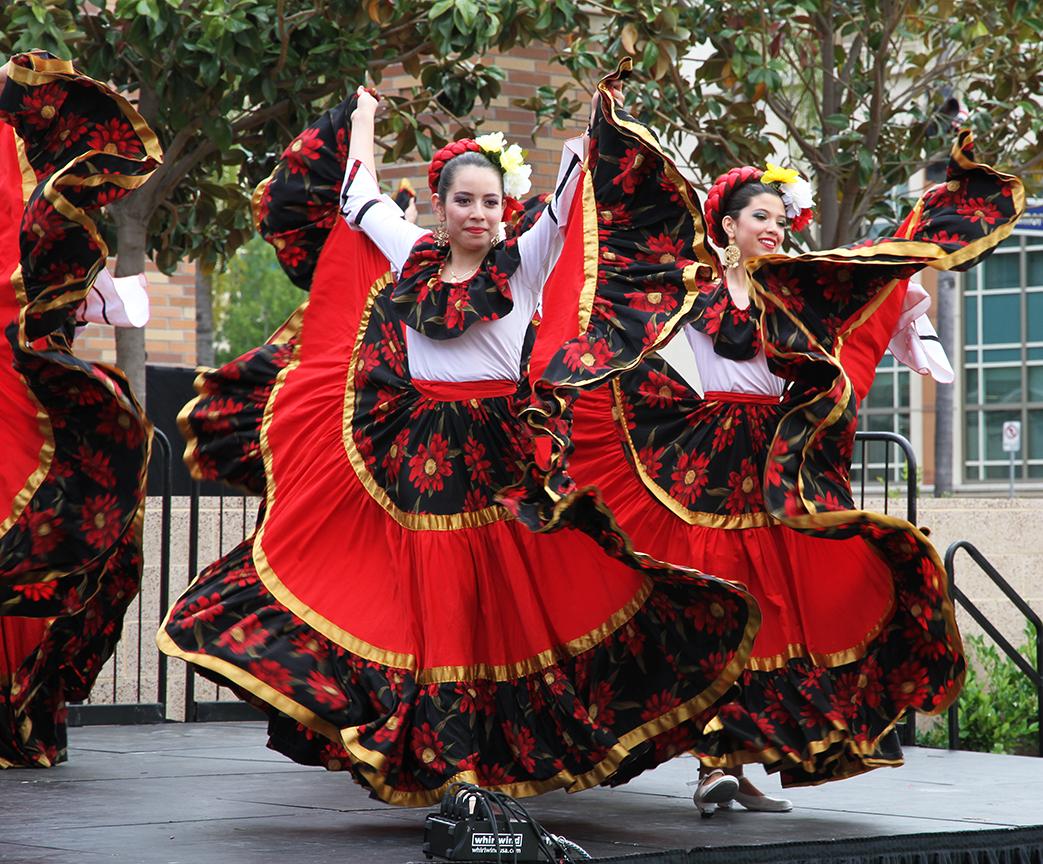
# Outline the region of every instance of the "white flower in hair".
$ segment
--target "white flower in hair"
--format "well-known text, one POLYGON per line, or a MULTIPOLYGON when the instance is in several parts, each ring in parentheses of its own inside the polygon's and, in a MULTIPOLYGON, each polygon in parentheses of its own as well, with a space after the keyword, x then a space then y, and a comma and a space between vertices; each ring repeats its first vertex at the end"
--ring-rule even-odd
POLYGON ((760 178, 761 182, 768 183, 777 183, 786 208, 786 216, 793 220, 805 210, 813 208, 813 194, 810 184, 796 170, 780 168, 769 162, 766 170, 760 178))
POLYGON ((525 152, 518 144, 507 145, 506 139, 501 132, 493 132, 474 139, 480 149, 497 163, 503 173, 504 194, 508 196, 517 199, 527 194, 531 187, 531 167, 524 162, 525 152))
POLYGON ((532 169, 530 165, 523 163, 518 167, 505 171, 503 182, 505 194, 516 199, 520 199, 530 191, 531 187, 531 182, 530 177, 532 169))
POLYGON ((801 176, 794 182, 781 184, 780 189, 784 197, 789 199, 794 208, 794 216, 806 209, 811 209, 814 203, 812 189, 810 183, 801 176))

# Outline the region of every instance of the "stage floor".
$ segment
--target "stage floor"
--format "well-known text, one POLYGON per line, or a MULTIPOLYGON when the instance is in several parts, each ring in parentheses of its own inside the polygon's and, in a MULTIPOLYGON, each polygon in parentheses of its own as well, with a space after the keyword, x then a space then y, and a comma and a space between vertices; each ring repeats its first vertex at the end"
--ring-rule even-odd
MULTIPOLYGON (((52 770, 0 770, 0 861, 24 864, 112 861, 129 864, 402 864, 425 861, 421 848, 426 809, 393 808, 372 800, 347 776, 299 766, 266 749, 263 723, 229 723, 123 727, 88 727, 70 729, 70 762, 52 770)), ((684 849, 1018 827, 1043 825, 1043 761, 1034 758, 908 748, 904 768, 886 769, 819 787, 787 790, 796 807, 788 814, 755 814, 738 807, 701 820, 686 782, 697 777, 697 761, 684 756, 616 790, 598 788, 573 795, 557 792, 522 802, 544 827, 577 843, 595 858, 684 849)), ((779 783, 756 766, 749 774, 766 792, 780 794, 779 783)))

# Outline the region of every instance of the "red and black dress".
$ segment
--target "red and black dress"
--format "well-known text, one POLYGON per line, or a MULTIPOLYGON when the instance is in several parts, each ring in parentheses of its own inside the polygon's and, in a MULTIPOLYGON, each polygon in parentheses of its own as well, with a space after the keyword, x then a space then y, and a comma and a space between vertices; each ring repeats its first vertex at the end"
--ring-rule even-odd
POLYGON ((200 476, 219 477, 264 494, 264 507, 255 535, 203 572, 176 604, 159 635, 159 645, 268 711, 270 745, 302 763, 347 770, 376 797, 393 804, 428 805, 440 799, 449 783, 463 779, 521 796, 623 781, 698 744, 709 720, 745 664, 759 616, 744 591, 693 571, 666 566, 635 552, 594 493, 573 508, 575 530, 535 535, 496 503, 497 494, 520 478, 533 448, 516 415, 529 399, 523 369, 544 281, 561 249, 574 186, 589 190, 589 171, 567 152, 558 193, 529 231, 492 249, 479 273, 465 284, 444 284, 439 275, 445 252, 385 203, 367 169, 345 158, 350 99, 300 135, 255 199, 262 229, 297 282, 310 288, 310 300, 273 343, 199 379, 201 395, 182 415, 190 462, 200 476))
POLYGON ((49 767, 66 760, 66 700, 84 700, 120 637, 123 615, 140 584, 143 507, 151 430, 121 373, 112 367, 84 362, 70 353, 74 314, 106 260, 107 248, 87 212, 118 199, 146 181, 161 156, 155 136, 125 100, 98 83, 78 75, 69 63, 35 53, 15 56, 0 101, 0 314, 5 324, 0 380, 3 397, 0 536, 0 767, 49 767))
MULTIPOLYGON (((788 785, 815 784, 902 761, 893 728, 908 708, 936 715, 953 703, 963 683, 965 663, 942 562, 921 531, 900 519, 855 509, 848 480, 859 398, 865 395, 902 309, 906 279, 924 266, 953 270, 971 267, 1009 233, 1025 204, 1021 183, 974 162, 968 134, 955 145, 946 184, 926 193, 900 235, 799 257, 768 256, 752 262, 751 308, 736 310, 722 281, 698 300, 688 334, 706 393, 700 394, 657 354, 576 403, 570 439, 558 448, 575 450, 568 468, 577 484, 596 484, 636 547, 662 560, 692 566, 746 586, 762 607, 763 621, 736 701, 722 708, 709 739, 696 748, 709 766, 762 762, 788 785)), ((698 204, 661 198, 664 226, 684 219, 702 225, 698 204)), ((659 149, 650 146, 649 158, 669 162, 659 149)), ((658 286, 648 286, 650 297, 661 298, 658 286)), ((643 180, 654 187, 661 179, 650 174, 643 180)))

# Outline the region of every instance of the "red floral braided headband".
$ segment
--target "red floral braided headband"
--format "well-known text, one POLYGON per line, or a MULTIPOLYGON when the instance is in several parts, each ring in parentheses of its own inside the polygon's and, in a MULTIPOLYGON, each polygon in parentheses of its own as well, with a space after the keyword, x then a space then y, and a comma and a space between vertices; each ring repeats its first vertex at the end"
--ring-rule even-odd
POLYGON ((708 233, 713 242, 723 249, 730 243, 722 225, 724 208, 734 191, 744 183, 755 180, 775 186, 778 190, 786 208, 786 215, 791 221, 791 230, 800 231, 812 221, 813 215, 810 185, 797 172, 780 169, 768 163, 768 172, 748 165, 732 169, 718 178, 708 193, 704 206, 704 214, 708 233))
POLYGON ((497 132, 474 139, 463 139, 452 142, 436 152, 429 167, 429 187, 432 193, 436 193, 443 168, 452 159, 467 152, 478 152, 490 159, 490 164, 502 173, 504 188, 504 220, 523 209, 518 199, 528 193, 531 187, 531 167, 524 162, 524 152, 517 144, 507 145, 502 133, 497 132))

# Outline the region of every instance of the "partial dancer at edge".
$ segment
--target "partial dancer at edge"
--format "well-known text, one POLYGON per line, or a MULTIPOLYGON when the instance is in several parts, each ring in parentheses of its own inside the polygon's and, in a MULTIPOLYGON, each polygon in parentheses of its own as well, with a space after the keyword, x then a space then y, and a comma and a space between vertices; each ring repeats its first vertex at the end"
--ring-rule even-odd
POLYGON ((430 171, 434 207, 442 223, 435 236, 406 222, 378 191, 373 160, 374 97, 362 90, 300 135, 255 199, 262 229, 299 285, 312 288, 307 306, 270 345, 200 379, 201 397, 181 415, 189 440, 186 458, 200 476, 220 477, 265 495, 257 534, 201 574, 173 609, 158 638, 161 647, 270 713, 270 745, 300 762, 347 770, 374 796, 396 805, 430 805, 455 781, 469 781, 520 796, 621 781, 695 746, 744 664, 760 617, 746 593, 722 581, 663 565, 635 552, 593 493, 576 506, 575 530, 535 535, 494 502, 498 492, 518 479, 533 451, 516 415, 529 397, 523 370, 544 282, 562 250, 566 225, 582 247, 584 224, 572 225, 577 182, 589 185, 584 138, 566 144, 555 195, 535 224, 514 241, 499 240, 507 193, 524 194, 520 152, 497 135, 455 142, 435 155, 430 171))
MULTIPOLYGON (((685 328, 706 392, 700 395, 658 355, 576 404, 569 467, 576 482, 597 485, 636 547, 663 560, 694 566, 749 587, 765 617, 736 701, 724 707, 711 727, 710 746, 697 748, 705 766, 740 772, 744 762, 761 762, 787 786, 823 783, 903 760, 893 728, 908 709, 938 715, 956 699, 966 667, 941 560, 921 531, 900 519, 855 509, 848 480, 858 408, 889 341, 922 371, 932 368, 908 324, 923 309, 906 295, 907 279, 923 267, 967 270, 1008 235, 1025 205, 1021 182, 973 161, 970 133, 962 133, 954 146, 946 183, 927 192, 896 236, 791 258, 778 254, 789 219, 811 216, 784 199, 791 177, 768 183, 757 168, 736 169, 720 179, 708 196, 704 224, 695 196, 660 196, 662 228, 638 244, 638 257, 674 253, 671 232, 684 222, 702 226, 726 252, 726 276, 696 303, 694 322, 685 328)), ((790 804, 716 772, 701 785, 695 801, 705 813, 735 795, 749 809, 788 809, 790 804)), ((645 165, 667 165, 668 172, 648 171, 635 181, 654 189, 673 166, 658 147, 648 144, 645 165)), ((648 303, 675 303, 655 285, 648 285, 648 303)))
POLYGON ((83 701, 120 637, 123 615, 139 588, 146 471, 152 431, 121 372, 111 366, 80 361, 70 350, 78 311, 104 267, 107 249, 88 213, 144 184, 162 157, 157 139, 125 99, 75 71, 70 63, 35 52, 16 56, 0 72, 0 310, 5 326, 0 373, 2 400, 0 491, 4 517, 0 532, 0 767, 49 767, 66 760, 66 701, 83 701))

